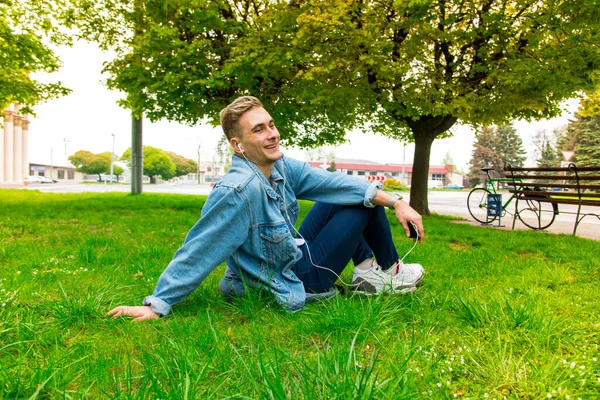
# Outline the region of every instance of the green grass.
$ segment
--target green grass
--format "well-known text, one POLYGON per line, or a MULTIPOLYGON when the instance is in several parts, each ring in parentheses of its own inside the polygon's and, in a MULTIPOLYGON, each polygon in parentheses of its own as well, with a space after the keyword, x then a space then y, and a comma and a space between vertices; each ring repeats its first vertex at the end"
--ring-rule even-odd
MULTIPOLYGON (((600 243, 575 237, 528 231, 503 231, 456 224, 446 217, 426 217, 426 242, 417 246, 407 261, 423 263, 429 274, 414 295, 365 297, 342 295, 290 315, 280 309, 269 296, 252 291, 247 298, 228 303, 218 293, 217 284, 225 268, 221 265, 188 299, 174 308, 174 314, 160 320, 138 324, 126 319, 113 320, 105 315, 110 308, 122 304, 136 305, 151 292, 161 272, 198 217, 206 197, 146 194, 134 197, 126 194, 45 194, 33 191, 0 190, 0 398, 160 398, 185 399, 198 398, 349 399, 550 398, 592 399, 600 397, 600 276, 600 243)), ((402 255, 412 246, 392 220, 398 250, 402 255)), ((352 267, 342 277, 351 280, 352 267)), ((311 204, 302 203, 303 216, 311 204)))

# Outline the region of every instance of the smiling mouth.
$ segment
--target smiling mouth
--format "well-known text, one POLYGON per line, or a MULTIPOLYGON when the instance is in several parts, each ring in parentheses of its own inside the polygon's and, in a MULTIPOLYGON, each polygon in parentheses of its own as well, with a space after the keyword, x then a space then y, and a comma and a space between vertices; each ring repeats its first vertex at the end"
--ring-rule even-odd
POLYGON ((275 149, 276 148, 278 144, 276 143, 273 144, 265 147, 265 148, 271 150, 271 149, 275 149))

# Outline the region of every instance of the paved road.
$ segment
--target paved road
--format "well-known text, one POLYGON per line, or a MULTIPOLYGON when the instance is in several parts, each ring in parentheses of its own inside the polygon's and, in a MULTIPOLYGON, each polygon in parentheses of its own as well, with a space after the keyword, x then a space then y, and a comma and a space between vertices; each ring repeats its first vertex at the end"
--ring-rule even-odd
MULTIPOLYGON (((470 215, 466 206, 468 191, 429 191, 429 206, 431 211, 440 214, 459 216, 465 218, 467 223, 480 226, 470 215)), ((30 186, 30 190, 39 190, 43 192, 72 193, 95 192, 130 192, 130 185, 118 184, 38 184, 30 186)), ((211 189, 208 185, 193 185, 171 184, 166 183, 158 185, 144 185, 143 192, 154 193, 172 193, 194 195, 207 195, 211 189)), ((576 207, 568 205, 559 205, 560 213, 547 231, 554 233, 560 233, 571 234, 576 216, 572 214, 565 214, 564 211, 576 212, 576 207)), ((589 215, 580 224, 577 232, 578 236, 596 240, 600 240, 600 219, 589 215)), ((505 227, 499 229, 512 229, 512 217, 507 215, 501 222, 505 227)), ((600 213, 597 207, 583 207, 584 212, 595 213, 600 213)), ((517 220, 515 228, 527 230, 527 227, 517 220)), ((514 204, 508 209, 511 213, 514 209, 514 204)), ((489 229, 496 229, 491 227, 485 227, 489 229)), ((405 196, 407 201, 409 196, 405 196)))
MULTIPOLYGON (((469 213, 466 205, 467 201, 468 191, 453 192, 429 191, 429 207, 431 211, 436 213, 463 217, 473 225, 482 225, 474 220, 469 213)), ((548 232, 559 233, 572 234, 576 215, 566 213, 577 213, 577 207, 572 205, 567 205, 559 204, 559 213, 556 217, 554 222, 547 230, 548 232)), ((577 231, 577 236, 596 240, 600 240, 600 219, 593 216, 587 216, 579 225, 577 231)), ((511 229, 513 220, 512 215, 507 215, 501 221, 502 225, 506 225, 502 229, 511 229)), ((600 214, 600 210, 596 207, 582 207, 582 212, 600 214)), ((530 229, 517 219, 514 229, 519 229, 526 230, 530 229)), ((514 200, 507 210, 512 213, 514 212, 514 200)), ((503 194, 503 201, 507 200, 507 194, 503 194)), ((495 220, 493 226, 498 225, 495 220)))

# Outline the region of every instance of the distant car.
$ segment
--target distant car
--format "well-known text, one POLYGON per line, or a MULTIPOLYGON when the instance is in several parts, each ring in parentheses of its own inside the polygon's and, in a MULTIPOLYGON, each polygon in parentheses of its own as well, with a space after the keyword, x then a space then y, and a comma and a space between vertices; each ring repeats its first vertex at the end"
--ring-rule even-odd
POLYGON ((45 183, 41 176, 30 176, 26 178, 26 181, 29 183, 45 183))
POLYGON ((462 189, 465 187, 456 183, 444 186, 443 185, 443 189, 462 189))
POLYGON ((102 176, 96 181, 99 182, 117 182, 117 179, 113 177, 114 178, 111 178, 107 176, 102 176))
POLYGON ((58 182, 57 180, 44 176, 39 176, 37 177, 41 179, 41 183, 54 183, 58 182))

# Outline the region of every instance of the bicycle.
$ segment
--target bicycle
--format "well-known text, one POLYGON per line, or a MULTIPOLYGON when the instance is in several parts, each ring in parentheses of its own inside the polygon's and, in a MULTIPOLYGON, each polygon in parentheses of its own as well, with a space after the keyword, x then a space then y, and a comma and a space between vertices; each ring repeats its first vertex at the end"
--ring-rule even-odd
MULTIPOLYGON (((515 187, 515 192, 525 187, 521 179, 503 178, 494 178, 489 174, 494 168, 482 168, 481 170, 486 172, 488 178, 484 187, 476 188, 470 191, 467 200, 467 205, 470 215, 477 221, 483 224, 491 224, 496 220, 497 216, 492 216, 488 215, 488 195, 492 194, 497 195, 495 183, 499 186, 500 182, 510 182, 514 185, 519 185, 519 188, 515 187)), ((529 228, 536 230, 540 230, 545 229, 553 223, 558 212, 558 205, 532 200, 525 200, 525 207, 519 210, 517 214, 520 221, 529 228)), ((516 196, 514 192, 502 206, 502 212, 500 216, 504 217, 507 213, 513 216, 515 215, 506 209, 516 196)), ((518 202, 518 205, 523 204, 518 202)))

